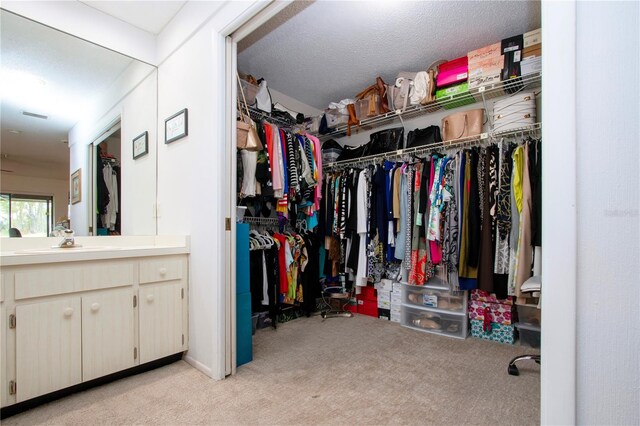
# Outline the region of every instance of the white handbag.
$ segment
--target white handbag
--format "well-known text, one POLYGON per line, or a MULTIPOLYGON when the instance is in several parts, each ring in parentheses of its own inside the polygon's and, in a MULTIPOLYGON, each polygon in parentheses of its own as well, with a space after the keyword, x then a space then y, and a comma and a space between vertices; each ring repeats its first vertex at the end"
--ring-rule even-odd
POLYGON ((535 96, 534 92, 525 92, 523 93, 518 93, 513 96, 495 102, 493 114, 493 132, 499 132, 508 131, 535 124, 537 115, 536 111, 535 96))
POLYGON ((271 97, 267 87, 267 82, 263 79, 259 85, 259 88, 255 96, 257 108, 267 113, 271 113, 272 103, 271 97))

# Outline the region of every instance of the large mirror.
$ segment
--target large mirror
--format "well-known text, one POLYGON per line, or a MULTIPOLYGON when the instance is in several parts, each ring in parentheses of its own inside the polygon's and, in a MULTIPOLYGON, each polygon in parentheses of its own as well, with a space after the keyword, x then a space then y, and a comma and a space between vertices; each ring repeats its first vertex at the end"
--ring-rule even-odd
POLYGON ((69 227, 78 235, 154 235, 157 229, 154 211, 156 194, 157 72, 153 66, 0 9, 0 59, 1 132, 0 137, 0 236, 46 236, 63 226, 69 227))

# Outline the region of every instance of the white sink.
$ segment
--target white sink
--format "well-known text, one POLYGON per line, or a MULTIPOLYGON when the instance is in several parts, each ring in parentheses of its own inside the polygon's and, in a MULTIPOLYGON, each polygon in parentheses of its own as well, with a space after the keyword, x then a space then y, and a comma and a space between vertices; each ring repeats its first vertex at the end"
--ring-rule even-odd
POLYGON ((16 254, 52 254, 72 252, 100 251, 118 250, 122 247, 104 246, 78 246, 65 248, 61 248, 57 246, 54 246, 49 248, 45 248, 27 249, 16 251, 16 254))

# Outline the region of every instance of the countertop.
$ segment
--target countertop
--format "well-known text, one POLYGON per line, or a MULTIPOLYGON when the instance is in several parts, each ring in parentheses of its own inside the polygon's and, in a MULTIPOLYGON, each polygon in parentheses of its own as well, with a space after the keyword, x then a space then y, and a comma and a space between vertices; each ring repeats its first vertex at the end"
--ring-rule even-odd
POLYGON ((0 266, 4 267, 9 266, 32 265, 38 264, 131 258, 180 254, 186 254, 190 253, 189 237, 184 236, 120 237, 76 237, 76 242, 81 247, 63 249, 59 248, 51 248, 60 242, 61 238, 1 238, 0 266))

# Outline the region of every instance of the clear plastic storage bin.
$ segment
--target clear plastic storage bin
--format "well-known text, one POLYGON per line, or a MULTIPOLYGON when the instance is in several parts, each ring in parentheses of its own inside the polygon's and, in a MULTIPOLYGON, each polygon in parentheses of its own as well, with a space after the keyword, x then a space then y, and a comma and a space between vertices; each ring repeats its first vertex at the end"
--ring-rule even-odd
POLYGON ((446 311, 467 314, 467 296, 466 291, 456 292, 451 292, 445 289, 441 289, 427 285, 425 286, 416 286, 404 284, 402 290, 402 300, 404 304, 411 306, 432 308, 441 311, 448 312, 446 311))
POLYGON ((421 308, 404 305, 402 307, 402 325, 406 327, 421 331, 462 339, 466 339, 468 332, 468 319, 466 315, 452 314, 421 308))
POLYGON ((532 326, 540 328, 541 324, 541 310, 535 305, 516 305, 518 314, 518 323, 521 324, 532 326))
POLYGON ((539 348, 541 340, 541 328, 538 326, 534 326, 520 323, 516 323, 515 326, 519 331, 520 345, 523 346, 528 346, 534 348, 539 348))

